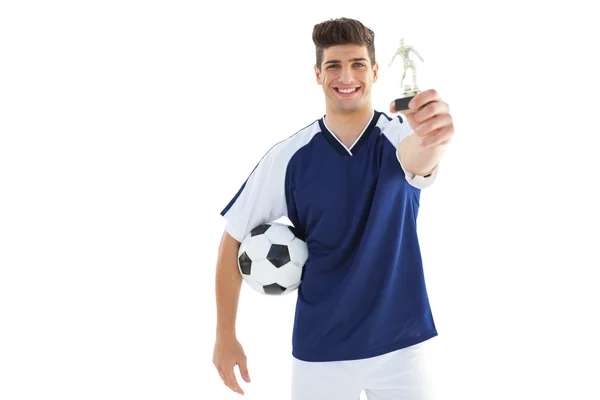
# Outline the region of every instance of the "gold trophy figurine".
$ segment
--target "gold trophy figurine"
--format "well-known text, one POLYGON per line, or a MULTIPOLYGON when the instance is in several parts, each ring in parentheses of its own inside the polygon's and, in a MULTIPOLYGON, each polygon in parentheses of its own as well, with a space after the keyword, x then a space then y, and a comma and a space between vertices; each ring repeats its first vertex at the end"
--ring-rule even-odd
POLYGON ((424 61, 420 54, 411 46, 406 46, 403 39, 400 40, 400 45, 389 64, 388 67, 391 67, 393 61, 399 54, 402 58, 404 71, 400 85, 404 92, 402 97, 395 99, 395 107, 396 111, 401 111, 408 110, 408 105, 410 101, 419 91, 416 80, 417 76, 416 69, 414 62, 409 57, 409 55, 412 51, 423 63, 424 61), (403 84, 409 69, 412 69, 412 73, 413 83, 412 87, 408 84, 403 84))

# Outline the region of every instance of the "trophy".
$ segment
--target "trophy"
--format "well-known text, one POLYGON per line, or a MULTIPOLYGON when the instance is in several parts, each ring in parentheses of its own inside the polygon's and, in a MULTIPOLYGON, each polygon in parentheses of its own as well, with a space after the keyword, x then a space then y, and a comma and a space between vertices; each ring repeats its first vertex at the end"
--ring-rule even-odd
POLYGON ((403 68, 404 70, 400 86, 404 91, 402 97, 395 99, 395 107, 396 111, 404 111, 409 109, 408 105, 411 100, 419 91, 416 80, 416 69, 413 60, 409 59, 409 55, 412 51, 423 63, 424 61, 420 54, 411 46, 406 46, 403 39, 400 40, 400 45, 389 64, 390 68, 394 60, 398 55, 402 57, 403 61, 403 68), (412 77, 413 85, 403 84, 409 69, 412 69, 412 77))

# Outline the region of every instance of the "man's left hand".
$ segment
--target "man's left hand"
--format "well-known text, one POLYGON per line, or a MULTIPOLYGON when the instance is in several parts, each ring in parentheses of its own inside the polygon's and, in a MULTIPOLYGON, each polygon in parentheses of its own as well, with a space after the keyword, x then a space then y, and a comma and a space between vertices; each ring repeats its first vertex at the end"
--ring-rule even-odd
MULTIPOLYGON (((452 118, 449 112, 449 107, 447 103, 442 100, 438 92, 432 89, 426 91, 420 92, 413 98, 409 104, 409 110, 399 111, 404 114, 409 124, 414 131, 416 135, 422 138, 422 147, 429 147, 449 143, 454 135, 454 127, 452 118)), ((390 109, 390 113, 396 113, 394 102, 391 102, 390 109)))

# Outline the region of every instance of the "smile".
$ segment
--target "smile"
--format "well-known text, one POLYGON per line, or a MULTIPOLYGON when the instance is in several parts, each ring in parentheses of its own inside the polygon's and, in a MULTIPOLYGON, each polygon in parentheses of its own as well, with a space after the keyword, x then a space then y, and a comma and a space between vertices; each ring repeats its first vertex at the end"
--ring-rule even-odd
POLYGON ((356 87, 352 88, 334 88, 335 91, 342 96, 350 96, 357 92, 360 88, 361 87, 356 87))

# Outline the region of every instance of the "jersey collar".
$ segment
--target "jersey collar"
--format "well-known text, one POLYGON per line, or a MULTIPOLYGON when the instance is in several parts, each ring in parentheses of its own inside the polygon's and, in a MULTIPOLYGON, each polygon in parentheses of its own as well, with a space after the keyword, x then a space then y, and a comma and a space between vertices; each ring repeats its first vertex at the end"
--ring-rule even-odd
POLYGON ((342 156, 351 156, 356 155, 362 146, 364 145, 376 124, 380 113, 374 110, 370 122, 365 127, 361 133, 357 138, 354 144, 348 148, 344 145, 334 133, 330 130, 325 122, 325 115, 318 121, 322 132, 328 143, 342 156))

